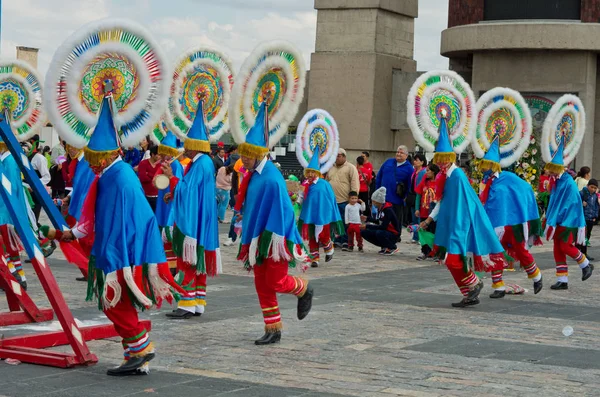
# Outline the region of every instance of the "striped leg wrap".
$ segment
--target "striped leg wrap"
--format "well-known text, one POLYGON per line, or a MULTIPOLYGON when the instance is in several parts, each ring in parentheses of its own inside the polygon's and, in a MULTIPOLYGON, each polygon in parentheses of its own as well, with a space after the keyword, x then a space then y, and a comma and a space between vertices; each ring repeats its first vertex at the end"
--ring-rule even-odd
POLYGON ((332 254, 334 250, 334 246, 332 240, 331 242, 331 238, 328 243, 329 244, 324 245, 323 247, 325 254, 330 255, 328 254, 332 254))
POLYGON ((137 357, 146 355, 154 350, 153 345, 146 330, 144 330, 139 334, 134 337, 124 339, 124 343, 126 343, 129 349, 129 353, 131 357, 137 357))
POLYGON ((476 285, 479 281, 479 280, 475 274, 472 270, 469 270, 469 272, 466 277, 462 280, 461 281, 464 287, 466 287, 470 289, 476 285))
POLYGON ((492 288, 500 291, 505 290, 505 285, 503 279, 503 274, 502 270, 497 270, 499 271, 493 271, 491 272, 492 282, 492 288))
POLYGON ((527 274, 529 279, 534 279, 534 281, 538 281, 541 277, 541 273, 535 262, 534 262, 529 265, 525 266, 524 265, 524 269, 527 274))
POLYGON ((568 266, 566 262, 557 262, 556 265, 556 276, 559 277, 568 277, 568 266))
POLYGON ((206 305, 206 287, 204 286, 197 286, 196 289, 196 312, 200 313, 204 313, 204 309, 206 305))
POLYGON ((278 305, 273 307, 265 308, 262 309, 265 326, 265 332, 273 332, 278 331, 282 329, 281 315, 278 305))
POLYGON ((196 300, 196 288, 194 285, 194 281, 192 281, 187 285, 181 287, 185 290, 185 294, 186 295, 182 294, 178 303, 178 307, 188 311, 195 312, 196 300))
POLYGON ((307 289, 308 283, 307 281, 299 277, 293 276, 292 277, 294 278, 295 282, 295 286, 291 293, 292 294, 298 297, 302 297, 307 289))
POLYGON ((577 262, 580 268, 582 269, 588 266, 589 265, 589 261, 586 256, 582 253, 580 252, 576 259, 575 259, 577 262))
POLYGON ((312 251, 310 254, 313 262, 319 263, 320 257, 319 250, 317 249, 316 251, 312 251))
POLYGON ((26 277, 24 271, 22 267, 22 263, 20 257, 20 256, 9 257, 9 263, 10 261, 13 265, 15 270, 19 275, 20 276, 22 281, 26 281, 26 277))
POLYGON ((130 351, 128 346, 124 339, 123 341, 122 339, 122 344, 124 351, 124 362, 127 362, 130 358, 130 351))

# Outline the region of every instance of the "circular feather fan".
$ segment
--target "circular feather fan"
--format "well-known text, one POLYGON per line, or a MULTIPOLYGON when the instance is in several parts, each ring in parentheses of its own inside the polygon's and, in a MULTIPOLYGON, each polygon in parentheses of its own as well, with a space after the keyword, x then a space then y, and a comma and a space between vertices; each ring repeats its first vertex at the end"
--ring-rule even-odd
POLYGON ((585 112, 582 101, 576 96, 571 94, 567 94, 560 97, 552 107, 549 112, 544 122, 541 143, 541 151, 543 160, 547 163, 551 162, 555 152, 559 145, 562 135, 565 139, 565 143, 563 155, 563 162, 565 166, 571 163, 577 154, 582 143, 585 132, 585 112))
POLYGON ((106 79, 112 81, 114 105, 113 118, 121 139, 122 146, 131 146, 137 144, 145 135, 149 134, 166 108, 167 93, 170 76, 165 57, 157 44, 143 27, 128 20, 106 19, 86 25, 67 39, 55 53, 46 77, 45 96, 49 118, 63 139, 73 146, 80 147, 86 146, 97 122, 98 112, 104 96, 103 83, 106 79))
POLYGON ((231 91, 233 84, 233 76, 231 62, 224 54, 217 50, 202 47, 190 49, 181 55, 175 65, 166 115, 166 121, 173 131, 179 138, 184 139, 194 120, 200 97, 205 96, 204 109, 210 141, 216 141, 229 129, 228 110, 231 91))
POLYGON ((165 121, 165 117, 163 115, 154 126, 150 134, 149 135, 152 141, 155 145, 160 145, 160 144, 167 134, 168 128, 168 127, 165 121))
POLYGON ((269 123, 269 147, 273 147, 287 132, 289 124, 293 121, 303 97, 306 80, 306 73, 304 60, 300 52, 292 45, 284 41, 275 41, 260 44, 244 62, 234 84, 231 104, 230 102, 231 130, 232 134, 237 143, 244 143, 246 134, 253 125, 260 106, 265 99, 269 99, 268 113, 269 123))
POLYGON ((301 165, 306 168, 309 164, 317 147, 320 149, 319 164, 321 174, 325 174, 333 165, 336 159, 339 147, 339 134, 336 122, 333 118, 327 111, 320 109, 313 109, 306 113, 298 125, 296 137, 296 155, 301 165))
POLYGON ((2 109, 2 114, 7 109, 9 116, 9 122, 15 135, 20 142, 33 136, 45 121, 42 104, 42 81, 33 68, 29 65, 23 62, 15 60, 5 60, 0 62, 0 105, 2 109))
POLYGON ((476 127, 475 120, 475 101, 473 93, 469 85, 457 73, 450 71, 432 71, 422 75, 416 80, 408 94, 407 105, 407 120, 415 139, 428 152, 433 152, 439 135, 438 130, 442 113, 445 108, 448 116, 447 120, 450 142, 455 153, 461 153, 469 144, 476 127))
POLYGON ((497 87, 483 94, 477 102, 477 108, 478 118, 476 131, 472 140, 472 147, 476 156, 481 158, 485 155, 496 135, 498 135, 500 152, 500 166, 505 169, 519 159, 527 149, 530 142, 532 130, 532 117, 527 104, 519 92, 509 88, 497 87))

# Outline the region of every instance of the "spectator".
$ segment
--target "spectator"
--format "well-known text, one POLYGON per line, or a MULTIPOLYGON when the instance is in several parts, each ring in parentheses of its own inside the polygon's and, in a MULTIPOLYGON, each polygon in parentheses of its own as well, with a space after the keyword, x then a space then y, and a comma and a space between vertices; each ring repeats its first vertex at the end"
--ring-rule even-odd
POLYGON ((153 146, 149 151, 151 156, 147 159, 140 162, 138 168, 138 175, 148 202, 154 213, 156 210, 156 203, 158 195, 158 190, 154 184, 153 180, 156 174, 161 168, 161 155, 158 154, 158 146, 153 146))
POLYGON ((140 153, 142 153, 142 156, 141 161, 149 159, 151 155, 150 151, 151 147, 155 146, 154 144, 153 146, 151 139, 147 136, 140 141, 140 146, 141 148, 140 153))
MULTIPOLYGON (((381 248, 378 254, 385 255, 391 255, 397 252, 397 244, 400 226, 392 204, 386 201, 386 187, 381 187, 374 192, 371 198, 373 204, 377 209, 377 214, 375 218, 366 218, 371 224, 361 225, 361 236, 370 243, 381 248)), ((365 219, 365 216, 360 219, 365 219)))
MULTIPOLYGON (((364 165, 364 157, 360 156, 356 159, 357 163, 357 169, 359 177, 360 189, 358 194, 358 198, 365 204, 365 208, 369 200, 369 189, 372 179, 372 168, 370 169, 364 165)), ((364 215, 368 215, 368 212, 366 212, 366 209, 363 209, 364 215)))
POLYGON ((47 162, 47 167, 50 168, 51 168, 52 164, 51 159, 51 150, 49 146, 44 146, 42 153, 42 155, 46 158, 47 162))
POLYGON ((56 159, 60 156, 64 156, 65 158, 67 157, 66 148, 66 141, 62 140, 52 148, 51 153, 51 165, 57 164, 56 159))
MULTIPOLYGON (((590 179, 587 186, 581 189, 580 194, 582 198, 582 202, 585 220, 586 222, 586 240, 585 244, 577 246, 583 254, 587 256, 587 244, 591 236, 591 232, 597 219, 600 208, 600 205, 597 194, 598 188, 598 183, 596 179, 590 179)), ((588 257, 588 260, 595 260, 593 258, 588 257)), ((581 167, 584 168, 590 168, 586 167, 581 167)))
POLYGON ((587 187, 590 180, 591 175, 591 171, 590 167, 584 166, 580 168, 580 169, 575 180, 577 184, 578 188, 580 191, 586 187, 587 187))
MULTIPOLYGON (((360 227, 362 223, 361 218, 361 213, 365 212, 365 204, 363 200, 359 198, 359 193, 352 191, 349 195, 349 202, 345 209, 345 219, 344 219, 348 233, 348 247, 343 249, 343 251, 353 251, 355 238, 357 239, 358 252, 363 252, 363 239, 362 239, 360 227)), ((362 157, 358 158, 362 160, 362 157)))
MULTIPOLYGON (((38 151, 39 139, 39 135, 35 134, 29 141, 31 147, 28 156, 28 158, 34 171, 40 179, 43 185, 48 189, 48 185, 51 179, 50 172, 49 174, 47 159, 38 151)), ((33 210, 35 216, 36 222, 38 222, 42 206, 41 203, 36 194, 32 194, 32 199, 34 203, 33 210)))
POLYGON ((232 188, 232 177, 235 172, 234 169, 234 165, 224 166, 219 169, 217 173, 216 180, 216 184, 217 192, 216 192, 218 208, 218 217, 219 223, 226 223, 225 218, 227 208, 230 198, 230 192, 232 188))
POLYGON ((141 159, 141 155, 139 150, 135 147, 129 147, 125 152, 125 156, 124 161, 131 165, 136 171, 141 159))
MULTIPOLYGON (((227 158, 224 165, 227 166, 231 165, 235 166, 236 163, 240 158, 238 151, 237 145, 233 145, 229 147, 228 154, 227 158)), ((229 205, 232 209, 235 205, 235 197, 238 193, 238 185, 239 175, 237 171, 233 173, 232 182, 232 188, 230 192, 230 196, 229 205)))
MULTIPOLYGON (((416 189, 423 179, 427 170, 427 161, 423 153, 416 153, 413 159, 413 165, 414 171, 411 177, 410 189, 407 196, 406 209, 411 212, 407 215, 407 219, 411 219, 411 224, 421 223, 415 214, 417 203, 416 197, 417 197, 416 189)), ((414 231, 413 238, 414 243, 418 243, 418 233, 414 231)))
POLYGON ((550 181, 549 172, 548 170, 544 169, 543 173, 540 177, 540 178, 538 186, 538 192, 540 193, 547 192, 548 190, 549 185, 550 181))
MULTIPOLYGON (((346 150, 339 148, 335 164, 329 171, 326 178, 330 183, 333 189, 340 214, 340 217, 343 219, 345 215, 345 208, 348 202, 349 193, 352 191, 359 191, 360 186, 358 173, 356 167, 348 162, 346 156, 346 150)), ((344 248, 347 247, 347 235, 336 237, 335 242, 336 246, 344 248)))
POLYGON ((362 158, 363 156, 364 162, 363 166, 364 168, 366 173, 369 173, 372 177, 374 176, 373 167, 373 166, 369 159, 370 157, 370 155, 368 151, 363 151, 361 154, 362 158))
MULTIPOLYGON (((380 169, 376 179, 376 188, 385 187, 387 196, 385 202, 391 204, 396 215, 399 225, 404 225, 404 221, 403 217, 405 205, 405 200, 410 187, 411 177, 414 170, 413 166, 407 162, 408 150, 406 146, 402 145, 398 147, 395 158, 390 158, 384 162, 380 169)), ((398 234, 398 241, 401 242, 401 228, 398 234)))
MULTIPOLYGON (((425 176, 415 190, 417 194, 416 199, 416 207, 415 216, 419 219, 419 223, 425 222, 425 221, 433 210, 435 206, 436 189, 437 185, 436 177, 439 172, 439 168, 436 164, 430 163, 426 169, 425 176)), ((426 260, 429 256, 432 250, 432 248, 427 245, 422 245, 421 248, 422 255, 416 258, 418 260, 426 260)), ((427 231, 435 234, 436 227, 435 220, 427 226, 427 231)))
POLYGON ((214 166, 215 168, 215 173, 217 173, 218 172, 220 168, 224 166, 225 158, 225 149, 223 148, 219 148, 216 153, 216 154, 213 159, 214 166))
POLYGON ((68 166, 66 162, 67 160, 65 156, 59 156, 49 170, 51 178, 50 182, 51 192, 51 197, 54 199, 63 199, 66 195, 66 186, 65 181, 63 177, 63 168, 68 166))
MULTIPOLYGON (((238 212, 234 210, 231 223, 228 235, 228 240, 222 245, 226 246, 230 246, 234 244, 237 239, 237 234, 235 228, 235 224, 239 222, 238 219, 238 212)), ((236 161, 234 165, 234 170, 237 175, 237 185, 235 188, 239 191, 243 178, 247 176, 248 172, 243 166, 241 158, 236 161)), ((234 187, 232 185, 232 191, 234 187)), ((234 197, 235 200, 238 197, 234 197)), ((232 182, 233 184, 233 177, 232 182)))

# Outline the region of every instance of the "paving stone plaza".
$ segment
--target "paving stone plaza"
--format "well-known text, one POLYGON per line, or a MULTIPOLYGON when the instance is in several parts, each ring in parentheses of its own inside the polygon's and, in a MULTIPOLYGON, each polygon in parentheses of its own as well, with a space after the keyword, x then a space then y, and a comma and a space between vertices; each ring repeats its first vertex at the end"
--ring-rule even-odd
MULTIPOLYGON (((377 256, 376 247, 367 245, 365 254, 337 252, 333 261, 307 272, 316 292, 312 313, 303 321, 296 320, 296 299, 283 295, 280 302, 285 327, 281 343, 265 347, 254 346, 253 341, 262 334, 263 322, 252 278, 234 258, 238 247, 223 247, 224 274, 208 282, 207 311, 202 317, 181 321, 168 320, 163 314, 172 309, 168 306, 141 314, 153 322, 152 336, 158 350, 150 375, 117 379, 105 376, 106 369, 117 364, 122 352, 119 338, 89 342, 89 347, 101 360, 94 367, 65 370, 24 364, 13 366, 0 361, 0 396, 222 396, 462 396, 466 395, 503 396, 507 395, 538 396, 597 395, 600 370, 600 303, 596 301, 600 288, 595 276, 583 283, 576 264, 571 264, 572 276, 569 291, 552 291, 548 288, 555 279, 551 245, 535 247, 534 254, 544 274, 545 288, 539 295, 533 295, 524 271, 505 272, 506 282, 519 284, 528 290, 524 295, 492 300, 488 298, 491 280, 486 277, 480 305, 465 309, 452 309, 449 303, 460 300, 460 295, 448 271, 434 262, 416 262, 417 245, 402 243, 400 253, 390 257, 377 256), (573 334, 567 337, 562 334, 565 327, 573 327, 573 334)), ((109 321, 97 309, 95 302, 84 302, 86 284, 74 280, 79 272, 63 260, 59 251, 48 261, 75 316, 86 325, 109 321)), ((48 330, 53 324, 0 328, 0 334, 7 336, 48 330)), ((29 290, 37 303, 44 302, 44 295, 31 267, 25 266, 31 280, 29 290)), ((589 254, 594 255, 600 239, 593 238, 589 254)), ((4 296, 0 300, 0 310, 6 310, 6 302, 4 296)), ((222 238, 227 231, 221 226, 222 238)))

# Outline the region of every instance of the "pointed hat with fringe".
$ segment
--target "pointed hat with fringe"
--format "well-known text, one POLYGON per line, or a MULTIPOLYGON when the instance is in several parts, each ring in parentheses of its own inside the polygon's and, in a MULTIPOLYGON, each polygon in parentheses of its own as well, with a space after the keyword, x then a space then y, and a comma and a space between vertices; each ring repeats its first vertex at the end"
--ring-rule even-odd
POLYGON ((258 113, 257 112, 255 123, 247 133, 245 142, 241 143, 238 148, 238 151, 241 156, 252 158, 259 160, 263 158, 269 151, 267 144, 267 121, 266 102, 263 102, 260 106, 258 113))
POLYGON ((210 144, 208 137, 203 107, 204 99, 201 99, 198 103, 198 108, 193 123, 188 132, 184 144, 184 149, 210 153, 210 144))
POLYGON ((178 157, 180 153, 176 136, 172 132, 171 130, 168 130, 166 135, 160 143, 158 149, 158 153, 164 155, 174 157, 178 157))
POLYGON ((565 167, 564 162, 564 155, 565 139, 564 135, 562 135, 558 146, 553 156, 551 161, 545 165, 545 169, 551 172, 559 174, 563 172, 565 167))
POLYGON ((496 134, 488 150, 482 159, 479 165, 481 167, 490 169, 494 172, 501 172, 500 157, 500 149, 499 138, 498 134, 496 134))
POLYGON ((107 161, 112 155, 120 150, 119 141, 113 118, 111 106, 113 98, 111 84, 105 83, 105 95, 100 108, 98 120, 90 140, 84 150, 84 154, 86 159, 91 166, 96 166, 101 165, 103 161, 107 161))
POLYGON ((433 159, 433 163, 454 163, 456 160, 456 154, 453 150, 450 140, 447 123, 447 115, 445 111, 441 111, 440 123, 438 131, 439 136, 435 147, 435 151, 433 159))

